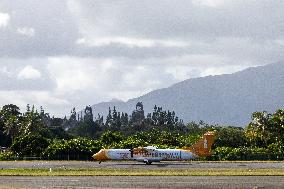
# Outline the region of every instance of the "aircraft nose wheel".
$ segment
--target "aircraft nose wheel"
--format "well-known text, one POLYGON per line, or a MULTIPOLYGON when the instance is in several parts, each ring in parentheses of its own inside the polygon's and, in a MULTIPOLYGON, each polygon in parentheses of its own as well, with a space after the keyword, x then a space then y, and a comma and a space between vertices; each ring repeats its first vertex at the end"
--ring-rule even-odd
POLYGON ((152 163, 153 162, 146 161, 146 163, 145 161, 146 165, 151 165, 152 163))

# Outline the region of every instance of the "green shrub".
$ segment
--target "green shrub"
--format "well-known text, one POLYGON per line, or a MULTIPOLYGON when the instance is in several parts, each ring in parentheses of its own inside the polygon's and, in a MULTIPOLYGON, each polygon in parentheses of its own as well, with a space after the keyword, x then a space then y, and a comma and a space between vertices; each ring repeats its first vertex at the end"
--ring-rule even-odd
POLYGON ((11 147, 12 151, 20 155, 21 156, 35 156, 40 157, 42 152, 46 149, 49 144, 49 140, 40 135, 35 135, 29 134, 31 135, 21 136, 16 138, 13 143, 11 147))
POLYGON ((213 150, 213 152, 212 156, 207 159, 212 160, 233 160, 231 161, 238 160, 282 160, 284 159, 284 155, 283 153, 279 153, 278 148, 277 148, 273 150, 268 148, 264 148, 252 147, 251 148, 247 147, 234 148, 230 147, 217 147, 217 148, 213 150))
POLYGON ((11 151, 7 151, 3 152, 0 152, 0 161, 7 160, 13 160, 17 159, 17 156, 11 151))
POLYGON ((76 138, 78 139, 64 140, 56 140, 51 144, 47 147, 43 153, 43 157, 47 159, 66 159, 70 160, 71 159, 78 160, 82 159, 87 160, 91 159, 92 155, 100 150, 102 145, 99 141, 91 140, 83 138, 76 138))

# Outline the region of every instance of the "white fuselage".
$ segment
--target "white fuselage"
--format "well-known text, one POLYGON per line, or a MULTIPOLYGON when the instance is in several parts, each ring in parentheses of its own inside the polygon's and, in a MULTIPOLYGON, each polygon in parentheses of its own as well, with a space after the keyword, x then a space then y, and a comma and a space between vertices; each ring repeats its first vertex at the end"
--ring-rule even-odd
POLYGON ((183 150, 177 149, 158 149, 143 151, 131 153, 131 149, 108 149, 107 151, 107 155, 109 159, 114 160, 124 160, 149 161, 153 162, 164 161, 172 161, 177 160, 175 161, 183 160, 187 160, 192 159, 195 155, 191 152, 183 150))
POLYGON ((168 161, 176 161, 187 160, 192 159, 198 157, 206 157, 211 155, 211 147, 214 141, 215 131, 209 131, 204 134, 202 138, 189 148, 183 149, 159 149, 154 146, 141 147, 130 149, 102 149, 97 153, 92 156, 95 160, 101 161, 114 160, 134 160, 144 162, 147 164, 151 164, 151 162, 168 161))

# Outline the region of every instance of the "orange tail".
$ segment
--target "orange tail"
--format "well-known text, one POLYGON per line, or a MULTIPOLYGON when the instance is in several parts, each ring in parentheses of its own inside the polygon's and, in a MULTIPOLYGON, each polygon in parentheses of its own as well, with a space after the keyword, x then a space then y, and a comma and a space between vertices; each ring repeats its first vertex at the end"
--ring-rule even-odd
POLYGON ((211 154, 211 148, 214 141, 214 137, 216 133, 215 131, 209 131, 204 134, 202 139, 201 139, 196 143, 186 150, 188 150, 192 151, 192 152, 200 157, 204 157, 212 155, 211 154))

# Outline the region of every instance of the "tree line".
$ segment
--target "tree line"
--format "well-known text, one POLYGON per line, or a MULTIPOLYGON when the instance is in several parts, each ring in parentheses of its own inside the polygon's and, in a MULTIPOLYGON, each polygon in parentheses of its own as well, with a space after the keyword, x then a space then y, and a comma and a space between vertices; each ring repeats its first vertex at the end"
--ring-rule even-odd
POLYGON ((115 107, 109 108, 109 112, 105 119, 102 115, 94 116, 92 107, 87 106, 82 113, 77 113, 74 107, 72 110, 69 117, 60 118, 56 117, 52 117, 41 107, 39 111, 33 106, 27 105, 26 111, 21 113, 18 106, 11 104, 3 106, 0 111, 0 145, 2 150, 0 153, 0 159, 21 159, 27 157, 31 157, 47 159, 77 159, 90 160, 92 155, 102 148, 132 148, 140 146, 154 145, 160 148, 180 148, 192 145, 196 141, 207 131, 213 130, 217 131, 216 141, 213 147, 213 155, 207 159, 214 160, 284 160, 284 110, 280 109, 273 113, 264 112, 253 112, 251 122, 244 128, 240 127, 213 125, 207 124, 202 121, 198 123, 195 122, 185 123, 178 117, 174 111, 164 110, 162 107, 154 106, 152 112, 145 115, 142 102, 138 102, 134 110, 130 116, 126 113, 117 111, 115 107))

